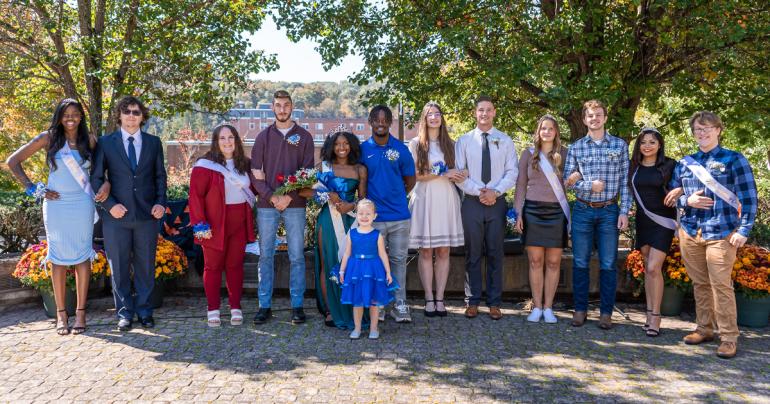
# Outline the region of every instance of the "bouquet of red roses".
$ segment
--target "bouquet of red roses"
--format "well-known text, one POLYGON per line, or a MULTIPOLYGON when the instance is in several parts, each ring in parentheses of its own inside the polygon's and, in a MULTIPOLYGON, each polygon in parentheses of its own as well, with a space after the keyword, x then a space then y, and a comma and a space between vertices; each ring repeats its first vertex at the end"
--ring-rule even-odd
POLYGON ((311 188, 317 181, 317 170, 313 168, 302 168, 292 175, 286 176, 280 173, 276 175, 276 180, 283 184, 272 193, 275 195, 284 195, 292 191, 295 191, 304 188, 311 188))

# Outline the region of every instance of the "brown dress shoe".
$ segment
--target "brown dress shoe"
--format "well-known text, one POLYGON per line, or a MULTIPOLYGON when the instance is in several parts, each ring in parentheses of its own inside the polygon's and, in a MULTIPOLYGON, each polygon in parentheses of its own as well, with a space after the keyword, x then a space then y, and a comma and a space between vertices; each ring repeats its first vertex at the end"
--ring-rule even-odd
POLYGON ((604 330, 608 330, 612 328, 612 318, 611 314, 601 314, 600 317, 598 326, 599 328, 604 330))
POLYGON ((698 332, 692 332, 683 338, 684 342, 689 345, 697 345, 705 342, 709 342, 714 339, 713 335, 709 336, 703 335, 698 332))
POLYGON ((732 358, 737 355, 737 345, 735 342, 731 342, 723 341, 720 345, 717 351, 717 355, 718 357, 727 359, 732 358))
POLYGON ((494 320, 498 320, 502 318, 502 313, 500 308, 495 306, 491 306, 489 310, 489 314, 490 318, 494 320))
POLYGON ((587 312, 583 311, 575 311, 573 315, 573 318, 571 324, 574 327, 579 327, 583 326, 586 320, 587 316, 587 312))
POLYGON ((465 312, 465 316, 468 318, 474 318, 478 316, 478 306, 476 305, 468 305, 466 308, 465 312))

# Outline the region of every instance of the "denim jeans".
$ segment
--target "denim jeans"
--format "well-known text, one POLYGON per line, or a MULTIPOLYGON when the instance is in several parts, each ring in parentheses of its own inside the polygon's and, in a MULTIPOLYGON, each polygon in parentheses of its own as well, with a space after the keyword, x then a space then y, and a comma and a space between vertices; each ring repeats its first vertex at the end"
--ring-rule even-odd
POLYGON ((598 251, 600 267, 600 314, 611 314, 614 308, 617 283, 617 270, 616 266, 619 231, 617 227, 619 213, 618 204, 613 204, 600 208, 593 208, 576 200, 572 212, 572 221, 571 225, 573 254, 573 292, 575 311, 587 311, 589 287, 589 265, 594 245, 598 246, 598 251))
POLYGON ((408 252, 408 247, 410 227, 410 220, 402 220, 400 221, 374 222, 373 227, 378 230, 384 239, 388 254, 390 267, 393 277, 399 285, 399 289, 395 291, 395 296, 396 300, 406 300, 406 260, 408 252))
POLYGON ((257 218, 260 248, 260 255, 258 267, 259 283, 258 292, 259 308, 270 308, 272 299, 274 276, 274 261, 276 233, 282 218, 286 229, 290 267, 290 279, 289 284, 292 308, 303 308, 303 298, 306 287, 305 276, 304 240, 306 218, 305 213, 305 208, 288 208, 281 212, 273 208, 258 208, 257 213, 257 218))

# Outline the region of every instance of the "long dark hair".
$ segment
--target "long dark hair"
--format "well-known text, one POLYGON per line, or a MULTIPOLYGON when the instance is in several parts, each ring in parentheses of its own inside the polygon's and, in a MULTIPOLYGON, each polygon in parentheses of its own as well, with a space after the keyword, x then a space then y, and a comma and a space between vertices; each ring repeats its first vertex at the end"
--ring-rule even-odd
POLYGON ((68 107, 72 106, 76 107, 81 116, 81 120, 77 130, 76 148, 83 160, 90 160, 91 152, 91 148, 89 134, 86 122, 85 110, 79 102, 71 98, 67 98, 60 101, 54 112, 51 124, 47 131, 49 135, 49 141, 47 151, 47 160, 50 170, 56 170, 55 154, 63 147, 66 141, 65 131, 61 121, 65 112, 68 107))
POLYGON ((648 134, 654 136, 658 142, 660 146, 656 156, 655 168, 659 171, 663 179, 664 188, 668 191, 668 184, 672 175, 675 163, 673 159, 666 157, 665 152, 665 143, 662 135, 656 128, 643 128, 635 140, 631 158, 629 174, 628 178, 629 186, 632 186, 632 181, 633 175, 641 164, 643 157, 640 148, 642 139, 648 134))
POLYGON ((341 136, 345 137, 349 144, 350 148, 350 152, 348 156, 348 164, 353 165, 360 163, 361 150, 360 149, 360 142, 357 136, 350 132, 346 131, 338 131, 328 136, 327 136, 321 149, 320 154, 321 159, 329 163, 334 163, 336 156, 334 150, 334 146, 337 139, 341 136))
POLYGON ((212 132, 211 143, 210 150, 201 157, 215 162, 224 166, 226 166, 226 160, 218 144, 220 134, 223 128, 229 129, 234 136, 235 140, 235 146, 233 156, 234 169, 240 174, 246 174, 249 170, 250 161, 245 154, 241 138, 234 126, 227 124, 223 124, 214 128, 212 132))
POLYGON ((418 125, 418 137, 416 167, 419 174, 425 174, 430 171, 429 162, 430 137, 429 139, 427 116, 431 108, 435 108, 441 115, 441 125, 439 129, 438 141, 439 147, 443 154, 446 165, 449 169, 455 168, 454 143, 450 137, 448 131, 442 108, 435 102, 429 101, 424 107, 421 113, 418 125))

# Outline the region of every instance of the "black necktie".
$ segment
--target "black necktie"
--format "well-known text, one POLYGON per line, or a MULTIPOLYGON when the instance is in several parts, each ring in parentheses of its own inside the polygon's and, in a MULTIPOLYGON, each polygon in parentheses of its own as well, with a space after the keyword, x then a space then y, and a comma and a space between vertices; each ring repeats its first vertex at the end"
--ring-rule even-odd
POLYGON ((134 140, 135 140, 133 136, 129 136, 128 139, 129 144, 128 147, 128 156, 132 172, 135 172, 137 167, 137 158, 134 144, 134 140))
POLYGON ((483 139, 482 154, 481 177, 482 182, 486 185, 491 181, 491 157, 488 138, 489 134, 485 132, 482 133, 483 139))

